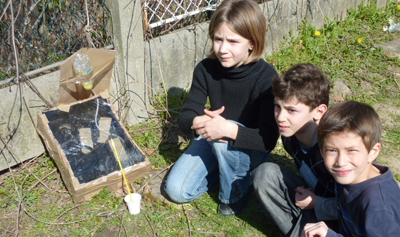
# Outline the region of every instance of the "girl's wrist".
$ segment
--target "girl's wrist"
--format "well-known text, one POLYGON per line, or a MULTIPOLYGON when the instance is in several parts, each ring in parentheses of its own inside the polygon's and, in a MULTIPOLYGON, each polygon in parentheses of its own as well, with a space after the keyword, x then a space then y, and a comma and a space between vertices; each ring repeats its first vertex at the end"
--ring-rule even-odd
POLYGON ((228 122, 227 127, 228 136, 227 137, 233 140, 236 140, 238 132, 238 125, 232 122, 228 122))

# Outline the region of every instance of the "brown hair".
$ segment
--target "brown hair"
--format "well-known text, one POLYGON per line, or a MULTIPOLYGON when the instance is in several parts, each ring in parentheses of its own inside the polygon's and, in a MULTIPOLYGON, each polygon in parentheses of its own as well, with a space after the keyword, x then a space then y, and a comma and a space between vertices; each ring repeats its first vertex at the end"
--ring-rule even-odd
MULTIPOLYGON (((209 24, 208 34, 211 40, 214 41, 214 35, 216 30, 224 23, 228 26, 230 30, 251 41, 253 45, 253 50, 249 53, 249 57, 244 62, 244 64, 257 61, 260 59, 264 49, 266 29, 266 20, 261 10, 256 1, 252 0, 223 0, 216 10, 213 14, 209 24)), ((212 47, 208 56, 211 58, 217 58, 212 47)))
POLYGON ((322 104, 329 105, 329 92, 330 94, 329 81, 325 77, 323 73, 318 68, 311 64, 299 64, 294 66, 280 76, 272 79, 272 89, 274 96, 285 101, 289 100, 295 97, 301 102, 310 107, 310 111, 314 109, 318 106, 322 104))
POLYGON ((361 137, 366 148, 369 152, 376 143, 380 143, 382 127, 379 116, 371 106, 355 101, 345 101, 334 105, 326 112, 319 123, 317 135, 318 137, 318 142, 323 149, 324 138, 330 134, 335 134, 347 131, 348 132, 352 132, 357 134, 361 137))

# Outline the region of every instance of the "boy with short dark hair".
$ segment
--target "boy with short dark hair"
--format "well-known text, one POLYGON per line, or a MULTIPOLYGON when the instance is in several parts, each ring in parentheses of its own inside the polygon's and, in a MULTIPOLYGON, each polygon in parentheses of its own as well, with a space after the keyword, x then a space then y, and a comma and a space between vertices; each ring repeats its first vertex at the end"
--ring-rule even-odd
POLYGON ((380 152, 381 144, 381 123, 378 115, 371 106, 354 101, 345 101, 331 107, 321 120, 318 130, 318 140, 326 168, 330 172, 337 182, 335 188, 339 220, 339 234, 328 228, 324 222, 307 224, 301 235, 305 237, 318 236, 322 237, 345 236, 374 236, 378 237, 393 236, 398 236, 400 232, 400 189, 388 167, 378 165, 374 162, 380 152))
POLYGON ((294 66, 282 75, 272 80, 272 88, 275 99, 275 119, 278 125, 283 145, 286 151, 292 156, 301 176, 277 164, 268 162, 261 165, 254 171, 253 180, 256 193, 264 208, 272 219, 286 236, 299 236, 305 224, 309 222, 321 220, 335 220, 337 216, 334 195, 334 180, 325 167, 319 150, 316 131, 320 120, 326 111, 329 101, 329 82, 321 71, 311 64, 300 64, 294 66))

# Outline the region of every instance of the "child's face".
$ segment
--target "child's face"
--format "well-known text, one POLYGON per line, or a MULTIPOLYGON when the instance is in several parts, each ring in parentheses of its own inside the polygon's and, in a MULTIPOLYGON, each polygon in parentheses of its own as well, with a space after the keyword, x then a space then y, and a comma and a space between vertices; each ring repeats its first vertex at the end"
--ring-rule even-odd
POLYGON ((215 32, 213 42, 213 50, 215 54, 223 66, 227 68, 233 67, 235 68, 243 64, 244 61, 248 58, 249 54, 249 50, 253 50, 253 46, 249 39, 244 38, 240 35, 235 33, 231 30, 230 31, 229 27, 224 23, 219 26, 215 32))
POLYGON ((372 165, 372 161, 376 158, 379 153, 380 147, 379 143, 375 144, 369 152, 364 144, 361 136, 353 132, 344 131, 336 134, 329 134, 324 139, 323 146, 321 149, 321 153, 324 159, 324 162, 327 169, 339 184, 353 184, 362 182, 375 176, 376 172, 372 165))
POLYGON ((316 114, 316 109, 310 111, 310 107, 301 102, 299 102, 297 98, 293 97, 287 101, 275 97, 275 106, 274 111, 275 119, 278 125, 280 134, 283 136, 288 137, 295 135, 301 135, 302 133, 306 134, 308 132, 310 124, 314 123, 314 118, 316 114))

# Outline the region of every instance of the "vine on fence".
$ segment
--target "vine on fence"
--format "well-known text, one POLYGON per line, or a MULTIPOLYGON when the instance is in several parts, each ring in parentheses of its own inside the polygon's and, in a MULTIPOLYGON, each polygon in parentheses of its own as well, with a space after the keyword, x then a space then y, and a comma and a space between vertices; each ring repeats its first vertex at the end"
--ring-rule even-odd
POLYGON ((0 2, 0 67, 4 69, 0 73, 0 80, 11 78, 16 76, 16 67, 12 44, 11 30, 13 23, 14 28, 15 40, 20 70, 23 72, 28 72, 65 59, 78 50, 83 47, 91 47, 85 38, 86 33, 85 30, 89 30, 90 39, 94 42, 94 46, 100 48, 108 45, 112 43, 111 36, 107 34, 107 28, 111 21, 111 15, 105 5, 104 0, 89 0, 88 9, 91 26, 85 29, 86 23, 86 13, 85 0, 9 0, 0 2), (11 21, 11 13, 14 17, 14 22, 11 21), (12 6, 13 12, 11 12, 11 2, 12 6))

